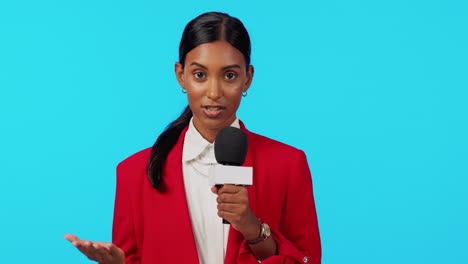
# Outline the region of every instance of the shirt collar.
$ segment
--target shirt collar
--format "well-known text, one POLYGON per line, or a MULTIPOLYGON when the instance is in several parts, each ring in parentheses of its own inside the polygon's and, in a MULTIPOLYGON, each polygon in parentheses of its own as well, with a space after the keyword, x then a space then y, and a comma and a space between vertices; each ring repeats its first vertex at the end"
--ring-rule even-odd
MULTIPOLYGON (((183 150, 182 161, 189 161, 195 159, 203 153, 208 147, 210 152, 214 152, 214 144, 207 141, 198 131, 193 124, 193 116, 189 122, 189 126, 185 136, 183 150)), ((233 127, 240 128, 239 120, 237 117, 231 125, 233 127)))

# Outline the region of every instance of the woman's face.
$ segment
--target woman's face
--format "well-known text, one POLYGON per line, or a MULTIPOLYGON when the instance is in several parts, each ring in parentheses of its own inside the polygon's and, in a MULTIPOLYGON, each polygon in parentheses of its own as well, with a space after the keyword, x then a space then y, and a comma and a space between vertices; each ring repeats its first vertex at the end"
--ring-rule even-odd
POLYGON ((222 128, 231 125, 236 118, 236 112, 239 106, 243 92, 246 92, 251 83, 253 75, 253 67, 249 65, 249 70, 247 71, 244 57, 241 52, 225 41, 217 41, 210 43, 206 43, 198 46, 189 52, 186 56, 184 69, 180 63, 176 63, 175 70, 180 85, 187 90, 189 105, 193 113, 193 117, 194 125, 204 138, 213 143, 218 131, 222 128))

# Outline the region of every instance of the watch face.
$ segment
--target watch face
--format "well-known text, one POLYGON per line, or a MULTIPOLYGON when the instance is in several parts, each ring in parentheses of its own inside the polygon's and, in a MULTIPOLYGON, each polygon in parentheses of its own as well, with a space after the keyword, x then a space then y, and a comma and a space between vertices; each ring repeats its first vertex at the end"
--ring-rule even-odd
POLYGON ((263 224, 263 231, 262 229, 263 233, 262 231, 264 237, 267 238, 271 235, 271 232, 269 227, 268 224, 264 223, 263 224))

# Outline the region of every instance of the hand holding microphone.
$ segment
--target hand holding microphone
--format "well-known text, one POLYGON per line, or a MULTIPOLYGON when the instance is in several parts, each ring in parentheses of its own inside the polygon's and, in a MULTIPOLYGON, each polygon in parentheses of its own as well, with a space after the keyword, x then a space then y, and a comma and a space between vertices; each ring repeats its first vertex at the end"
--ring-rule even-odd
POLYGON ((213 193, 218 194, 217 200, 218 204, 218 215, 223 218, 223 223, 231 224, 234 228, 243 234, 246 239, 258 237, 260 221, 250 209, 247 186, 252 185, 252 177, 253 171, 252 167, 239 167, 244 163, 246 156, 248 147, 247 136, 242 130, 234 127, 225 127, 219 131, 215 140, 214 150, 216 159, 221 165, 213 166, 210 171, 210 177, 212 185, 216 186, 211 189, 213 193))
POLYGON ((230 184, 225 184, 220 188, 212 187, 211 191, 216 194, 218 194, 217 200, 218 204, 217 208, 218 210, 218 215, 232 225, 233 228, 243 234, 245 240, 251 240, 256 239, 259 233, 260 221, 251 210, 248 195, 247 187, 230 184))

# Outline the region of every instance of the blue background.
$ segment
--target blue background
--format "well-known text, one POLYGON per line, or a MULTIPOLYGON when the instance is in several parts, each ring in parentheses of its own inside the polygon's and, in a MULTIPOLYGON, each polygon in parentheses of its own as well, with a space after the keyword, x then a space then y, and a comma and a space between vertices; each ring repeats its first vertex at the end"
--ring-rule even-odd
POLYGON ((66 233, 73 233, 85 239, 110 241, 115 183, 115 167, 119 161, 139 150, 151 146, 162 129, 180 113, 187 102, 173 75, 181 33, 187 22, 205 11, 225 11, 241 19, 249 30, 253 45, 252 61, 257 73, 248 95, 243 101, 238 114, 250 130, 303 149, 307 154, 312 172, 323 246, 323 264, 363 263, 468 263, 468 139, 468 33, 468 2, 460 0, 418 1, 244 1, 181 1, 170 3, 151 1, 45 1, 1 1, 0 6, 0 249, 1 263, 85 263, 90 262, 61 237, 66 233))

